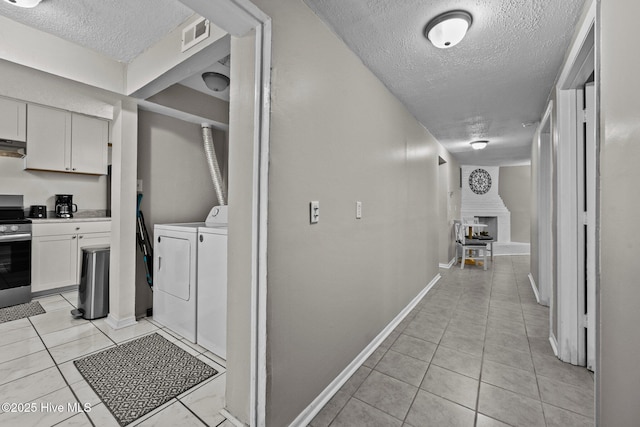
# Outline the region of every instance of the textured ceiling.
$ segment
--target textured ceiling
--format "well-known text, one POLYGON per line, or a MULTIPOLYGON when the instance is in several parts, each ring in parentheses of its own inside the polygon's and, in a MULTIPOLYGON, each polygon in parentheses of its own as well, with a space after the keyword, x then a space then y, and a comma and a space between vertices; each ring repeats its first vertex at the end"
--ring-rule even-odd
POLYGON ((557 75, 585 0, 443 0, 439 1, 407 0, 304 0, 406 106, 411 112, 462 164, 489 165, 521 164, 530 161, 530 146, 536 126, 523 127, 523 123, 537 122, 544 111, 545 103, 557 75), (435 48, 422 34, 430 19, 444 12, 462 8, 473 15, 473 23, 465 39, 457 46, 443 50, 435 48), (489 139, 489 146, 483 151, 473 151, 468 143, 477 139, 489 139))
POLYGON ((118 61, 127 63, 158 41, 194 13, 176 0, 43 0, 37 7, 29 9, 13 6, 0 0, 0 14, 13 20, 93 50, 118 61))

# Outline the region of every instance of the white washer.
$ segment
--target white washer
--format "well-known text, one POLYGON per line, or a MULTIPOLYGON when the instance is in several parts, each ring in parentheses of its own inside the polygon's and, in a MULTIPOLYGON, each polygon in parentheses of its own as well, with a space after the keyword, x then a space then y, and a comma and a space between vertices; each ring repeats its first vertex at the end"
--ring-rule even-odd
POLYGON ((213 207, 204 222, 165 224, 157 224, 154 228, 155 245, 154 250, 154 271, 153 314, 154 320, 193 342, 197 342, 226 360, 226 296, 227 282, 226 278, 227 242, 227 206, 213 207), (200 276, 201 286, 198 280, 198 265, 202 265, 203 272, 200 276), (200 235, 203 241, 202 248, 197 247, 200 235), (200 257, 204 261, 198 262, 199 252, 204 252, 200 257), (202 314, 197 316, 200 309, 202 314))
POLYGON ((156 321, 191 341, 196 343, 197 275, 197 243, 198 227, 203 227, 205 223, 178 223, 174 224, 159 224, 154 226, 154 281, 153 304, 153 316, 156 321))
POLYGON ((226 224, 212 225, 198 228, 198 261, 197 266, 198 288, 197 311, 197 343, 222 358, 226 360, 227 303, 227 252, 228 228, 226 224))

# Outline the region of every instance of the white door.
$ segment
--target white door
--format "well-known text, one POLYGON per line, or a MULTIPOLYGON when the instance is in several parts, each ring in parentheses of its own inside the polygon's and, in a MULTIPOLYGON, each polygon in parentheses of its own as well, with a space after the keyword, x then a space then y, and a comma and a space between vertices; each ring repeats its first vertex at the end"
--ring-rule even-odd
POLYGON ((60 287, 78 284, 77 279, 77 235, 66 235, 41 236, 33 237, 32 242, 32 292, 43 291, 60 287))
POLYGON ((70 159, 71 143, 71 114, 67 111, 30 104, 27 109, 28 115, 27 128, 28 142, 27 147, 26 168, 61 171, 71 171, 70 159))
POLYGON ((26 103, 24 102, 14 100, 0 97, 0 139, 4 139, 16 141, 26 141, 26 103))
POLYGON ((72 171, 91 174, 106 175, 107 171, 108 139, 108 121, 75 113, 72 116, 72 142, 71 161, 72 171))
POLYGON ((181 300, 188 301, 195 291, 195 277, 191 276, 192 266, 192 259, 195 255, 191 250, 191 241, 187 238, 183 238, 157 234, 157 238, 155 250, 155 267, 154 283, 157 289, 181 300))
POLYGON ((579 346, 579 361, 591 370, 595 369, 595 324, 596 272, 596 185, 597 181, 596 166, 597 147, 596 142, 596 120, 595 89, 593 83, 587 83, 583 90, 579 90, 577 99, 579 116, 578 125, 578 201, 580 218, 578 222, 579 226, 579 266, 578 270, 579 346))

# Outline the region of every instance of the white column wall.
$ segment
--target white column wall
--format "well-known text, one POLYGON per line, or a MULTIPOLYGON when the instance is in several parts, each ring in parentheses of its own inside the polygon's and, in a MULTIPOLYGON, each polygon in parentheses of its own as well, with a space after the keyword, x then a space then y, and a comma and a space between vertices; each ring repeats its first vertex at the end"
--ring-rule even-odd
POLYGON ((112 220, 110 261, 110 281, 109 314, 106 321, 112 328, 117 329, 136 323, 135 314, 135 274, 136 252, 136 206, 137 152, 137 106, 132 100, 123 100, 115 107, 112 131, 112 157, 113 161, 112 170, 112 220))

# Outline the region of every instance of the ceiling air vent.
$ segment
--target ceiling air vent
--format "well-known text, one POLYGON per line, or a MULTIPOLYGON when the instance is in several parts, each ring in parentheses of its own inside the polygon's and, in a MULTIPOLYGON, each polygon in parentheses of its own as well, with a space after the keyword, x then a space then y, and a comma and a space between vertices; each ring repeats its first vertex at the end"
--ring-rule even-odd
POLYGON ((202 18, 193 23, 187 27, 183 29, 182 34, 182 46, 181 50, 184 52, 202 41, 209 37, 209 20, 202 18))

